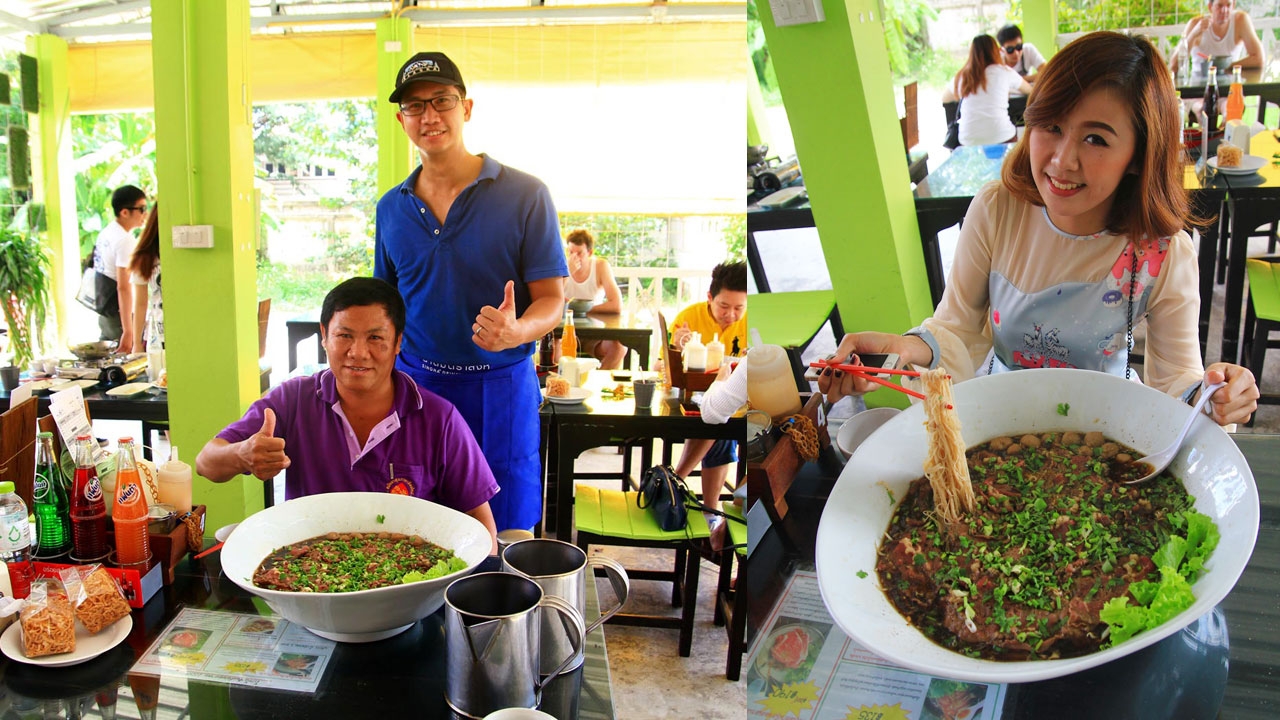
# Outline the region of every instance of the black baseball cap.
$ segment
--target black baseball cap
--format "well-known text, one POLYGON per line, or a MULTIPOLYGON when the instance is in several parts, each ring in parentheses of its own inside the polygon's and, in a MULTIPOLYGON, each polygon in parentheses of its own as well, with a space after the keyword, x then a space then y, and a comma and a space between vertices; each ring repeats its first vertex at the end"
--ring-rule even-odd
POLYGON ((442 52, 421 52, 416 54, 402 66, 397 75, 395 89, 388 99, 392 103, 399 102, 405 88, 413 83, 424 81, 440 84, 457 86, 465 97, 465 86, 460 72, 455 64, 442 52))

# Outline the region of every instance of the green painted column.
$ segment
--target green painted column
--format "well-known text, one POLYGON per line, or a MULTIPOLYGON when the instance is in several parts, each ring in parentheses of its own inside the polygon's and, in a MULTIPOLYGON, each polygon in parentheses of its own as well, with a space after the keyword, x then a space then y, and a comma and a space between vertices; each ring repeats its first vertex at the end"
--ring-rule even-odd
POLYGON ((1056 0, 1023 0, 1023 24, 1020 26, 1023 32, 1024 41, 1032 42, 1047 60, 1053 57, 1057 49, 1056 37, 1057 33, 1056 0))
POLYGON ((394 90, 396 75, 401 66, 415 53, 412 23, 407 17, 386 17, 376 21, 377 63, 377 88, 375 100, 378 144, 378 189, 379 195, 403 182, 416 162, 408 139, 396 117, 397 107, 386 100, 394 90))
MULTIPOLYGON (((933 311, 895 101, 878 0, 824 0, 825 21, 777 28, 768 3, 760 2, 758 6, 839 308, 846 331, 873 330, 900 333, 912 328, 933 311)), ((875 393, 875 402, 899 402, 897 393, 875 393)))
MULTIPOLYGON (((259 394, 254 200, 249 75, 249 6, 242 0, 171 0, 153 5, 152 22, 161 248, 165 294, 166 338, 171 436, 189 464, 206 441, 239 416, 259 394), (173 248, 173 227, 212 225, 213 248, 173 248)), ((208 505, 207 532, 263 507, 262 482, 252 477, 238 477, 222 485, 195 478, 194 501, 208 505)))
POLYGON ((26 51, 38 61, 40 113, 30 116, 34 200, 44 205, 47 228, 46 242, 50 252, 53 277, 52 289, 57 329, 53 348, 43 348, 46 352, 68 347, 69 307, 78 288, 80 273, 79 238, 73 167, 68 76, 68 49, 66 41, 57 36, 44 34, 27 37, 26 51))
POLYGON ((747 141, 749 145, 769 144, 769 139, 771 135, 766 107, 753 65, 748 61, 747 104, 747 141))

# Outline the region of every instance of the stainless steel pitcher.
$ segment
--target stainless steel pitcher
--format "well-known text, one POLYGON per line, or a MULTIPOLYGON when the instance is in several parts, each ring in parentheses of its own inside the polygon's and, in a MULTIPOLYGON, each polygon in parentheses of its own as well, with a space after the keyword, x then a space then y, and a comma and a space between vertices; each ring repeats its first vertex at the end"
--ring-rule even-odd
POLYGON ((462 716, 479 718, 498 709, 514 707, 535 708, 538 704, 544 682, 539 674, 540 644, 544 617, 554 610, 570 640, 569 647, 549 675, 553 677, 579 659, 585 635, 581 614, 563 599, 546 595, 534 581, 516 574, 495 572, 470 575, 453 582, 445 591, 445 628, 447 655, 446 700, 451 708, 462 716))
MULTIPOLYGON (((531 579, 539 585, 545 594, 563 599, 585 617, 586 579, 598 567, 604 569, 617 597, 617 605, 601 612, 600 617, 585 629, 589 633, 619 611, 626 601, 629 593, 629 579, 625 569, 614 560, 601 556, 588 557, 583 550, 567 542, 538 537, 513 543, 502 550, 502 566, 505 571, 531 579)), ((551 675, 571 646, 571 639, 563 627, 554 617, 544 614, 543 619, 540 671, 542 675, 551 675)))

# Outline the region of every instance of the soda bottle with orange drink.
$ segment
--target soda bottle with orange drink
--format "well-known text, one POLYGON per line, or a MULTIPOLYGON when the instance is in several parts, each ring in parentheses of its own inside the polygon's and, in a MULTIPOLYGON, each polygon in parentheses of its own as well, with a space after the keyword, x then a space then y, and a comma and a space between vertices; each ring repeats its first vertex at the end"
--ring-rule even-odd
POLYGON ((74 456, 76 464, 70 507, 73 540, 72 559, 76 561, 88 561, 104 559, 108 552, 106 537, 106 509, 94 459, 95 449, 91 435, 78 435, 74 448, 74 456))
POLYGON ((127 565, 147 562, 151 556, 148 531, 148 507, 141 483, 131 437, 123 437, 119 440, 116 461, 116 496, 112 515, 115 532, 117 565, 127 565))
POLYGON ((1233 69, 1233 79, 1229 89, 1229 94, 1226 105, 1226 121, 1242 119, 1245 105, 1244 100, 1241 71, 1241 67, 1237 65, 1233 69))
POLYGON ((573 315, 572 310, 566 308, 565 317, 565 321, 561 343, 561 358, 571 358, 576 357, 578 345, 573 320, 573 315))

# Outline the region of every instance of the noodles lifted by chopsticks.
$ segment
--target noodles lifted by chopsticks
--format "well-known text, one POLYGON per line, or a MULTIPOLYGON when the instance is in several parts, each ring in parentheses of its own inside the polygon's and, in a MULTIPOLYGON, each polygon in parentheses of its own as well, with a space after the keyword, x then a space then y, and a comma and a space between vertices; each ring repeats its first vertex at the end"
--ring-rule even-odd
POLYGON ((946 370, 942 367, 920 373, 926 397, 924 403, 928 441, 928 454, 925 462, 924 471, 932 489, 938 516, 947 524, 958 522, 961 512, 971 511, 975 503, 958 416, 952 401, 952 383, 946 370))

